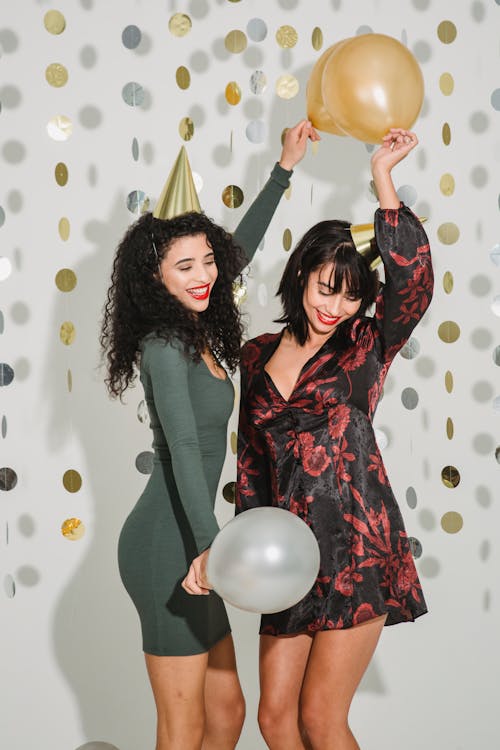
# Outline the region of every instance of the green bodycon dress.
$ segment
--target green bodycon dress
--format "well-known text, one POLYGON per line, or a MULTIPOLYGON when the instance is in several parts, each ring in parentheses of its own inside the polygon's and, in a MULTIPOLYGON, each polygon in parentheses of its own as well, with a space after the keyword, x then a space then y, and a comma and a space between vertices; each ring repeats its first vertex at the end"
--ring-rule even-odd
MULTIPOLYGON (((197 363, 184 357, 181 344, 169 343, 151 336, 143 342, 140 375, 149 411, 153 435, 154 467, 144 491, 124 524, 119 538, 118 557, 121 578, 138 611, 141 623, 144 652, 156 655, 189 655, 206 652, 231 631, 224 604, 215 591, 206 596, 190 596, 180 586, 193 559, 211 544, 219 529, 214 513, 215 497, 226 452, 227 424, 234 405, 234 390, 230 379, 221 380, 212 375, 203 360, 197 363)), ((269 180, 242 220, 234 234, 235 242, 241 246, 250 262, 288 184, 290 173, 275 165, 269 180)))

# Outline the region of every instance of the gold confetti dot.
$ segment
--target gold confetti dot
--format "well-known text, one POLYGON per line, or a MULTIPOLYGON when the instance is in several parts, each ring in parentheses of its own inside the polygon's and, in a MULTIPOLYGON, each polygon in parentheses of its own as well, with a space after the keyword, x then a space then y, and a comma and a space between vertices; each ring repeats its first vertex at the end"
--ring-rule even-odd
POLYGON ((75 541, 80 539, 84 536, 85 532, 85 527, 81 520, 77 518, 70 518, 65 520, 61 526, 61 532, 65 538, 71 541, 75 541))
POLYGON ((449 294, 452 292, 454 284, 453 274, 449 271, 446 271, 443 277, 443 287, 446 293, 449 294))
POLYGON ((240 30, 232 30, 226 35, 225 40, 225 47, 229 52, 237 54, 242 52, 246 49, 247 45, 247 38, 244 32, 240 30))
POLYGON ((443 127, 442 128, 442 139, 444 144, 448 146, 451 142, 451 131, 450 126, 448 123, 444 123, 443 127))
POLYGON ((226 484, 223 489, 222 493, 225 500, 229 503, 234 504, 236 497, 236 484, 234 481, 226 484))
POLYGON ((233 454, 236 455, 237 451, 237 433, 234 431, 231 432, 230 441, 231 449, 233 454))
POLYGON ((70 224, 69 220, 65 217, 60 219, 58 226, 59 235, 63 241, 68 241, 70 234, 70 224))
POLYGON ((437 32, 438 37, 442 43, 446 44, 450 44, 456 39, 457 33, 457 29, 454 23, 448 20, 445 20, 440 23, 438 27, 437 32))
POLYGON ((63 292, 68 292, 72 291, 75 287, 77 283, 77 279, 76 275, 73 270, 67 268, 63 268, 58 271, 55 278, 55 282, 58 289, 63 292))
POLYGON ((238 186, 234 185, 228 185, 223 191, 222 196, 222 200, 224 204, 229 208, 237 208, 242 205, 244 199, 243 192, 238 186))
POLYGON ((288 228, 287 227, 284 231, 282 241, 284 250, 288 252, 291 248, 292 244, 292 234, 290 229, 288 228))
POLYGON ((247 286, 243 283, 238 282, 234 282, 232 287, 234 302, 238 305, 242 304, 245 300, 247 296, 247 286))
POLYGON ((452 393, 454 385, 453 376, 451 372, 447 371, 445 374, 445 386, 446 390, 448 393, 452 393))
POLYGON ((66 345, 70 345, 75 341, 76 331, 73 323, 69 321, 65 321, 60 328, 60 334, 59 334, 61 342, 66 345))
POLYGON ((56 87, 62 87, 67 83, 68 79, 68 71, 62 64, 58 63, 51 63, 46 69, 45 76, 47 81, 51 86, 56 87))
POLYGON ((449 73, 443 73, 439 79, 439 83, 440 89, 443 94, 447 96, 451 95, 454 89, 454 81, 453 76, 449 73))
POLYGON ((47 31, 52 34, 56 35, 60 34, 64 31, 66 27, 66 23, 64 15, 60 12, 56 10, 50 10, 45 14, 44 19, 44 25, 47 31))
POLYGON ((169 23, 169 30, 173 35, 178 37, 182 37, 189 33, 192 27, 192 23, 190 18, 187 14, 177 13, 170 18, 169 23))
POLYGON ((64 163, 60 162, 55 166, 55 178, 58 185, 63 186, 67 185, 68 179, 68 168, 64 163))
POLYGON ((315 50, 319 51, 323 45, 323 35, 322 30, 318 27, 314 27, 312 34, 312 45, 315 50))
POLYGON ((82 480, 81 476, 79 472, 73 469, 68 469, 63 476, 63 485, 68 492, 73 493, 78 492, 81 488, 82 484, 82 480))
POLYGON ((455 243, 459 240, 460 232, 458 226, 452 222, 447 222, 442 224, 438 227, 437 234, 440 241, 441 242, 446 245, 450 245, 455 243))
POLYGON ((287 100, 291 99, 297 95, 299 91, 299 81, 292 75, 286 74, 279 77, 276 84, 276 92, 279 97, 287 100))
POLYGON ((185 117, 180 121, 179 128, 179 133, 181 137, 184 141, 188 141, 192 139, 194 135, 194 124, 191 118, 185 117))
POLYGON ((67 384, 68 392, 72 393, 73 382, 72 373, 71 369, 68 369, 67 372, 67 384))
POLYGON ((454 192, 455 188, 455 181, 452 175, 447 173, 441 177, 440 182, 440 189, 443 195, 447 196, 451 196, 454 192))
POLYGON ((446 427, 446 433, 449 440, 453 439, 454 433, 454 426, 453 422, 451 418, 447 418, 446 427))
POLYGON ((444 531, 451 534, 458 533, 463 527, 463 518, 461 514, 457 512, 451 511, 443 514, 441 521, 441 525, 444 531))
POLYGON ((289 25, 284 25, 279 27, 276 33, 276 40, 279 46, 283 48, 291 48, 295 46, 299 37, 295 28, 289 25))
POLYGON ((448 488, 453 489, 457 487, 460 482, 461 477, 458 470, 453 466, 450 465, 443 468, 441 474, 441 478, 444 485, 448 488))
POLYGON ((456 322, 452 321, 445 321, 439 326, 438 331, 439 338, 446 343, 453 343, 457 341, 460 336, 460 328, 456 322))
POLYGON ((239 86, 236 82, 232 81, 233 82, 228 83, 225 90, 225 97, 228 103, 233 106, 238 104, 241 100, 241 90, 239 86))
POLYGON ((181 66, 177 68, 176 75, 176 82, 179 88, 183 90, 188 89, 190 85, 191 79, 189 71, 185 66, 181 66))

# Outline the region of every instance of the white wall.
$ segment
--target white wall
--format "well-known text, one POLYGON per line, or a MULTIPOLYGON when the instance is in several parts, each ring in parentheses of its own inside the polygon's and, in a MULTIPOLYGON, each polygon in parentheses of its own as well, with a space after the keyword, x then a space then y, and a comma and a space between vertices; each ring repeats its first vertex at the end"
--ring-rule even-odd
MULTIPOLYGON (((303 117, 305 84, 318 53, 311 46, 312 29, 322 28, 325 47, 367 28, 403 39, 420 60, 426 83, 425 107, 416 127, 422 142, 418 152, 397 169, 397 186, 413 186, 417 196, 413 209, 426 216, 435 259, 437 286, 432 308, 416 332, 421 354, 395 362, 375 424, 390 438, 384 456, 411 535, 419 539, 424 551, 418 563, 431 613, 416 624, 387 629, 353 707, 353 725, 363 748, 474 750, 498 745, 495 714, 499 665, 498 541, 499 413, 493 402, 500 389, 493 351, 500 343, 498 320, 490 306, 500 291, 500 269, 489 256, 498 240, 499 115, 490 98, 498 86, 498 0, 454 3, 450 0, 272 0, 210 1, 63 0, 57 5, 27 0, 3 6, 0 24, 1 177, 0 200, 6 219, 0 230, 0 255, 12 261, 12 274, 0 284, 0 360, 14 369, 14 382, 0 388, 1 466, 14 469, 19 479, 13 490, 0 492, 1 744, 10 750, 105 750, 107 742, 121 750, 153 747, 154 711, 143 664, 137 616, 119 581, 115 561, 116 535, 147 478, 135 469, 135 457, 150 446, 149 430, 136 418, 141 389, 131 390, 124 406, 108 401, 98 369, 97 330, 114 247, 133 216, 126 208, 126 195, 137 188, 156 199, 182 142, 177 125, 187 115, 195 121, 194 137, 187 145, 192 168, 205 181, 199 197, 206 212, 232 230, 279 154, 281 130, 303 117), (258 17, 267 23, 268 37, 233 55, 224 48, 224 35, 258 17), (72 119, 75 132, 65 143, 48 137, 46 122, 59 113, 72 119), (301 85, 299 95, 287 102, 275 95, 275 82, 284 72, 294 74, 301 85), (182 39, 170 34, 167 21, 175 11, 190 14, 194 28, 182 39), (227 184, 240 185, 247 199, 241 209, 227 210, 219 197, 227 184), (122 87, 133 80, 147 90, 143 106, 128 107, 121 98, 122 87), (44 13, 55 6, 66 16, 66 30, 57 37, 44 29, 44 13), (56 61, 69 69, 69 83, 57 89, 46 84, 45 68, 56 61), (60 534, 61 522, 75 515, 85 523, 86 535, 72 543, 60 534), (296 28, 300 39, 291 51, 279 48, 274 33, 284 23, 296 28), (56 272, 66 266, 79 279, 74 292, 61 293, 53 282, 56 272), (462 334, 455 344, 443 344, 436 330, 446 319, 458 322, 462 334), (244 130, 252 119, 262 119, 268 130, 263 144, 249 143, 244 130), (122 45, 121 32, 130 23, 142 29, 142 42, 135 51, 122 45), (459 534, 445 533, 440 520, 448 510, 461 513, 464 523, 459 534), (459 226, 460 239, 452 245, 441 244, 436 231, 446 221, 459 226), (84 481, 79 493, 66 492, 61 477, 70 467, 79 471, 84 481), (462 481, 453 491, 444 486, 439 475, 446 464, 458 467, 462 481), (436 29, 443 20, 453 20, 459 33, 451 45, 440 42, 436 29), (269 85, 262 95, 251 94, 248 80, 255 69, 265 71, 269 85), (225 84, 234 79, 242 87, 242 103, 231 107, 224 99, 225 84), (77 336, 70 347, 59 342, 61 322, 73 321, 77 336), (419 393, 418 408, 407 411, 399 397, 406 386, 419 393), (192 72, 191 88, 179 90, 174 73, 183 64, 192 72), (452 73, 456 86, 451 96, 442 95, 438 82, 443 72, 452 73), (70 178, 65 188, 55 184, 55 163, 65 162, 70 178), (444 172, 455 176, 454 195, 444 197, 439 184, 444 172), (60 217, 69 217, 72 232, 66 242, 57 233, 60 217), (454 291, 446 295, 441 281, 446 270, 454 274, 454 291), (453 138, 446 147, 440 134, 447 121, 453 138), (443 376, 452 371, 455 388, 447 394, 443 376), (447 417, 455 422, 453 440, 444 431, 447 417), (405 501, 411 486, 417 495, 416 508, 405 501), (137 137, 140 155, 135 162, 130 146, 137 137), (74 376, 72 393, 67 388, 67 369, 74 376)), ((282 247, 282 232, 289 227, 295 240, 314 222, 331 215, 362 222, 371 220, 374 204, 369 192, 369 155, 363 143, 324 134, 317 154, 309 153, 294 175, 291 198, 284 200, 251 271, 248 307, 251 335, 268 328, 277 310, 273 295, 286 255, 282 247)), ((231 610, 241 674, 248 701, 248 717, 239 749, 263 748, 255 722, 257 694, 257 618, 231 610)), ((220 486, 235 478, 234 457, 230 450, 220 486)), ((220 499, 217 510, 221 523, 229 519, 233 509, 220 499)))

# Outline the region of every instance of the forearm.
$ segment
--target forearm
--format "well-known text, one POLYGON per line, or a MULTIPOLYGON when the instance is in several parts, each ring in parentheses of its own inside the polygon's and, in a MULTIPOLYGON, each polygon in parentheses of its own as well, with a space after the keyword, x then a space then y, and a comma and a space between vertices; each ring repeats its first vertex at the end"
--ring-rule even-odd
POLYGON ((252 260, 257 248, 269 225, 282 196, 288 185, 292 172, 281 167, 277 164, 273 169, 270 177, 261 191, 249 208, 233 234, 235 242, 243 249, 248 262, 252 260))
POLYGON ((372 171, 373 180, 381 209, 398 209, 400 206, 400 200, 396 192, 393 182, 391 172, 385 168, 374 168, 372 171))

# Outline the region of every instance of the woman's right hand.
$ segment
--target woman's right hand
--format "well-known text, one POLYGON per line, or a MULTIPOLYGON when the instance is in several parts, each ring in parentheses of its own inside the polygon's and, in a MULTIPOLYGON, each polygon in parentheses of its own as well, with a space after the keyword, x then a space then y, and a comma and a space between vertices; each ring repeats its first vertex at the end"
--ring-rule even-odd
POLYGON ((291 171, 295 166, 305 155, 308 140, 315 142, 321 140, 320 136, 308 120, 302 120, 293 127, 288 129, 285 135, 282 152, 279 163, 282 168, 291 171))
POLYGON ((211 587, 206 577, 206 568, 209 552, 208 548, 192 561, 191 565, 188 572, 181 585, 188 594, 195 595, 207 595, 210 593, 211 587))

